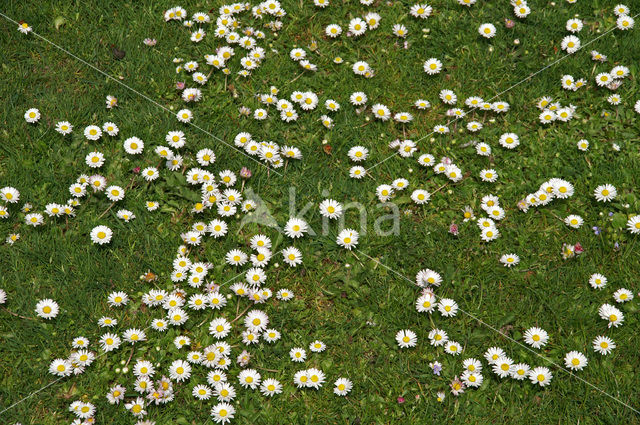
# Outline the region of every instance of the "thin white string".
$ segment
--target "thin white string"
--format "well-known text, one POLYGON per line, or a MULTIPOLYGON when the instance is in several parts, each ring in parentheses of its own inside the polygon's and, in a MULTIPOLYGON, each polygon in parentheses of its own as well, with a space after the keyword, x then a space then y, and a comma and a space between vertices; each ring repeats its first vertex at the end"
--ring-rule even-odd
MULTIPOLYGON (((56 44, 32 30, 31 34, 51 45, 89 67, 113 81, 129 90, 163 110, 175 116, 175 113, 168 108, 162 105, 148 96, 136 90, 93 65, 62 47, 56 44)), ((269 170, 282 177, 283 174, 271 168, 249 155, 245 152, 192 122, 189 122, 188 125, 192 126, 207 135, 238 152, 269 170)), ((18 22, 1 12, 0 11, 0 16, 17 25, 19 24, 18 22)))
MULTIPOLYGON (((640 414, 640 411, 584 379, 546 357, 537 352, 506 334, 472 314, 458 307, 459 311, 486 327, 537 356, 550 364, 572 376, 628 408, 636 413, 640 414)), ((410 279, 374 258, 356 248, 356 251, 388 270, 415 286, 415 283, 410 279)))
MULTIPOLYGON (((499 97, 505 93, 531 79, 537 75, 572 55, 613 31, 617 28, 615 26, 612 28, 581 46, 573 53, 568 53, 560 58, 530 75, 506 89, 498 93, 488 100, 487 103, 499 97)), ((399 154, 399 152, 395 152, 381 161, 366 169, 367 172, 380 165, 399 154)), ((448 126, 452 123, 464 117, 471 109, 460 116, 457 116, 447 122, 445 125, 448 126)), ((417 143, 436 133, 433 130, 432 132, 413 142, 417 143)), ((640 13, 633 16, 634 19, 640 15, 640 13)))

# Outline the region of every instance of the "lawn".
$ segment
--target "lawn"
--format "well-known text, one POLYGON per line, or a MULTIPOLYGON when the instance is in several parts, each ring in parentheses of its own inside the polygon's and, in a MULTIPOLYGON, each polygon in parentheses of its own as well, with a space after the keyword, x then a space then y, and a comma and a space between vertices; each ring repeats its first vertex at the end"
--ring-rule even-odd
MULTIPOLYGON (((627 220, 640 213, 640 128, 634 106, 639 99, 640 36, 637 29, 617 30, 614 0, 529 1, 529 16, 517 19, 509 2, 479 2, 468 8, 453 0, 433 0, 433 13, 425 20, 410 15, 413 2, 333 0, 324 9, 309 1, 282 1, 281 29, 268 28, 274 17, 253 18, 250 10, 237 15, 239 28, 263 31, 264 61, 246 77, 238 74, 244 49, 236 45, 227 76, 203 59, 227 42, 213 35, 223 2, 182 1, 189 17, 200 11, 212 17, 202 42, 190 41, 192 29, 162 16, 177 3, 145 0, 59 1, 24 2, 5 0, 0 6, 1 81, 0 86, 0 187, 15 187, 20 193, 19 203, 0 201, 10 215, 0 221, 0 288, 6 292, 6 302, 0 305, 0 423, 43 424, 71 423, 76 417, 68 408, 76 400, 96 406, 95 424, 135 424, 138 420, 124 405, 136 399, 134 365, 144 359, 156 366, 155 380, 168 375, 171 362, 187 359, 188 349, 174 346, 176 336, 189 336, 192 350, 201 351, 217 341, 209 332, 209 322, 222 316, 232 323, 228 377, 236 391, 234 424, 269 424, 558 423, 603 424, 640 423, 638 368, 638 236, 627 229, 627 220), (195 222, 227 221, 226 237, 203 235, 200 244, 188 246, 189 260, 211 264, 205 282, 218 284, 228 304, 220 310, 184 308, 190 319, 161 333, 150 326, 166 314, 162 307, 145 305, 142 297, 151 290, 180 291, 189 297, 207 290, 171 280, 178 248, 195 222), (217 175, 227 169, 238 175, 234 188, 259 206, 256 211, 221 217, 216 206, 196 214, 201 188, 186 181, 195 166, 217 175), (252 264, 234 268, 224 258, 236 247, 251 255, 250 239, 259 233, 271 238, 273 257, 264 268, 273 297, 259 305, 230 291, 252 264), (44 212, 49 203, 67 204, 70 186, 82 175, 100 174, 126 191, 124 199, 115 202, 89 188, 71 216, 51 217, 44 212), (512 362, 547 368, 553 377, 545 387, 495 374, 483 355, 491 347, 501 347, 512 362), (421 291, 414 278, 421 269, 432 269, 443 277, 435 297, 454 299, 460 309, 454 317, 415 310, 421 291), (299 148, 303 159, 286 159, 279 169, 235 146, 234 139, 242 131, 255 139, 299 148), (62 378, 49 373, 50 362, 71 356, 73 339, 86 336, 97 359, 81 374, 62 378), (318 107, 308 112, 295 105, 299 119, 285 123, 276 109, 259 101, 274 86, 283 100, 296 91, 316 93, 318 107), (520 212, 518 202, 553 177, 567 180, 576 189, 573 196, 520 212), (275 343, 243 344, 244 319, 251 309, 263 310, 283 338, 275 343), (483 196, 497 195, 506 216, 495 224, 501 236, 487 243, 475 223, 487 215, 481 207, 483 196), (240 385, 236 376, 247 367, 282 383, 282 393, 269 397, 240 385), (184 131, 183 164, 173 172, 153 150, 166 145, 166 133, 184 131), (148 340, 105 353, 98 342, 105 331, 121 335, 127 328, 145 329, 148 340), (454 396, 449 385, 463 374, 467 357, 482 361, 483 384, 454 396), (572 120, 542 124, 537 103, 544 96, 576 109, 572 120), (424 153, 453 160, 464 178, 456 182, 418 163, 424 153), (567 19, 580 18, 585 26, 576 34, 584 47, 571 55, 561 48, 567 19), (358 37, 347 36, 348 21, 370 12, 381 15, 380 25, 358 37), (313 367, 327 375, 322 388, 296 388, 293 374, 313 367), (630 73, 616 90, 596 85, 596 75, 625 65, 630 73), (464 105, 470 95, 510 104, 507 113, 484 112, 464 105), (379 103, 414 116, 410 123, 376 119, 370 106, 379 103), (443 329, 463 352, 454 356, 428 342, 433 328, 443 329), (120 134, 90 141, 83 133, 86 126, 115 122, 120 134), (341 220, 326 220, 317 206, 328 197, 348 207, 341 220), (297 214, 314 230, 299 238, 290 238, 282 229, 297 214), (375 190, 402 177, 410 186, 382 203, 375 190), (548 332, 549 342, 538 350, 525 342, 525 330, 535 326, 548 332), (39 318, 34 308, 41 299, 55 299, 61 311, 54 319, 39 318), (624 313, 622 325, 608 327, 597 311, 607 303, 624 313), (359 231, 358 245, 346 250, 335 241, 343 227, 359 231), (565 364, 565 355, 575 350, 589 358, 586 368, 572 371, 565 364), (608 356, 594 352, 592 340, 601 334, 618 345, 608 356), (114 232, 108 245, 92 244, 91 231, 102 224, 114 232), (389 145, 395 139, 415 141, 417 152, 405 158, 389 145), (598 202, 593 191, 604 183, 614 185, 618 195, 609 202, 598 202), (418 334, 415 347, 399 348, 396 333, 407 328, 418 334), (302 254, 302 265, 287 266, 280 251, 294 245, 302 254), (199 86, 182 67, 194 60, 209 81, 199 86), (301 47, 317 71, 304 70, 288 53, 301 47), (25 225, 24 203, 45 217, 43 226, 25 225), (177 84, 201 90, 202 100, 185 104, 177 84), (126 387, 125 401, 112 405, 105 396, 116 383, 126 387), (144 152, 132 155, 123 150, 125 140, 134 136, 144 141, 144 152), (334 382, 342 376, 354 384, 347 396, 333 394, 334 382), (375 72, 371 78, 353 74, 352 64, 365 60, 375 72), (347 154, 355 145, 367 148, 369 158, 356 164, 347 154), (442 61, 442 72, 428 76, 422 65, 430 57, 442 61), (106 162, 98 169, 89 168, 84 157, 99 150, 106 162), (521 143, 513 150, 498 143, 504 133, 516 133, 521 143), (196 161, 198 151, 212 149, 217 160, 206 167, 196 161), (115 291, 126 292, 129 303, 111 307, 107 297, 115 291), (587 82, 575 91, 561 87, 565 74, 587 82), (418 205, 409 196, 417 188, 430 192, 430 202, 418 205), (444 104, 438 96, 446 88, 459 97, 456 106, 444 104), (349 98, 356 91, 367 93, 367 107, 351 105, 349 98), (607 277, 607 286, 595 290, 588 282, 595 272, 607 277), (578 243, 585 251, 565 260, 562 247, 578 243), (495 38, 483 38, 477 30, 485 22, 496 26, 495 38), (289 353, 294 346, 306 349, 305 362, 292 362, 289 353), (623 287, 636 296, 628 302, 617 303, 613 295, 623 287), (174 114, 185 107, 193 112, 193 122, 180 123, 174 114), (340 24, 344 33, 335 39, 324 35, 328 24, 340 24), (55 123, 65 120, 74 125, 71 135, 58 134, 55 123), (368 176, 356 180, 348 174, 354 164, 366 168, 368 176), (33 107, 42 113, 38 123, 27 123, 24 114, 33 107), (147 182, 140 170, 157 166, 159 178, 147 182), (495 182, 483 181, 478 174, 492 168, 500 175, 495 182), (478 156, 474 141, 488 143, 492 155, 478 156), (113 329, 98 327, 103 315, 119 320, 113 329), (517 253, 520 263, 506 268, 499 259, 517 253), (578 229, 563 222, 572 213, 585 221, 578 229), (327 345, 323 352, 312 352, 308 346, 317 339, 327 345), (247 366, 235 360, 245 348, 252 356, 247 366), (455 106, 468 114, 459 120, 446 115, 455 106), (116 215, 123 208, 137 216, 127 223, 116 215), (296 296, 288 301, 274 295, 285 287, 296 296), (258 107, 269 111, 265 121, 252 118, 258 107), (337 112, 326 111, 327 98, 341 104, 337 112), (432 107, 419 111, 413 102, 427 99, 432 107), (34 30, 27 35, 16 29, 23 20, 34 30), (406 37, 393 35, 395 24, 405 25, 406 37), (603 62, 592 60, 592 49, 609 57, 603 62), (477 133, 466 130, 472 120, 483 124, 477 133), (435 125, 448 125, 448 134, 433 133, 435 125), (117 107, 106 108, 107 95, 117 98, 117 107), (320 120, 325 113, 334 120, 329 129, 320 120), (588 151, 576 148, 581 138, 589 141, 588 151), (464 219, 464 207, 472 208, 475 219, 464 219), (10 234, 21 235, 15 243, 1 242, 10 234), (606 100, 614 93, 622 99, 617 106, 606 100), (148 212, 146 201, 156 201, 160 208, 148 212), (436 360, 443 368, 438 376, 431 367, 436 360), (252 176, 239 175, 244 166, 252 176)), ((192 395, 193 386, 207 383, 208 367, 194 363, 190 379, 173 383, 173 402, 146 406, 146 419, 157 424, 212 424, 216 397, 201 401, 192 395)), ((632 17, 640 8, 629 0, 632 17)))

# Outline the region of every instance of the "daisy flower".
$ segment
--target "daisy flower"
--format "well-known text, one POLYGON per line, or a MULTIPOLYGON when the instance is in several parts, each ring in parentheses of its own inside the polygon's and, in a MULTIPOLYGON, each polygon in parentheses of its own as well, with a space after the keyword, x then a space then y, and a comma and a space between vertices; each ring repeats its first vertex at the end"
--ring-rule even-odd
POLYGON ((310 343, 309 348, 311 351, 316 353, 323 352, 326 348, 326 346, 322 341, 318 340, 313 341, 315 342, 310 343))
POLYGON ((20 197, 20 192, 16 189, 12 187, 8 186, 1 189, 0 190, 0 200, 2 200, 8 203, 16 203, 19 201, 20 197))
POLYGON ((102 132, 101 128, 95 125, 89 125, 91 126, 87 126, 84 130, 84 136, 89 140, 95 141, 101 138, 102 132))
POLYGON ((233 249, 226 254, 225 259, 228 264, 236 266, 240 266, 245 264, 248 260, 248 256, 243 252, 237 249, 233 249))
POLYGON ((611 201, 616 198, 617 194, 617 190, 613 185, 609 184, 605 184, 597 187, 594 191, 594 196, 598 202, 607 202, 611 201))
POLYGON ((482 370, 482 363, 478 360, 474 358, 469 358, 464 360, 462 364, 465 371, 469 372, 473 372, 480 373, 482 370))
POLYGON ((414 4, 410 9, 410 14, 414 17, 423 19, 427 19, 431 14, 433 10, 432 7, 426 4, 414 4))
POLYGON ((371 71, 371 68, 367 62, 363 61, 358 61, 353 64, 352 69, 355 75, 364 75, 371 71))
POLYGON ((32 31, 32 27, 29 26, 28 23, 24 22, 20 22, 18 26, 18 31, 19 31, 24 34, 27 34, 31 32, 32 31))
POLYGON ((261 379, 261 375, 254 369, 245 369, 240 372, 238 376, 238 380, 241 386, 245 388, 256 389, 260 385, 261 379))
POLYGON ((236 396, 236 391, 234 387, 226 381, 227 379, 226 374, 220 370, 215 370, 208 373, 207 379, 210 384, 214 385, 214 390, 213 395, 221 402, 231 402, 236 396))
POLYGON ((138 397, 130 402, 125 404, 125 408, 132 413, 132 415, 138 418, 144 417, 148 413, 145 409, 145 402, 142 397, 138 397))
POLYGON ((624 15, 622 15, 617 18, 616 23, 617 28, 621 30, 628 30, 634 27, 635 20, 632 17, 624 15))
POLYGON ((480 25, 478 29, 479 34, 484 37, 487 38, 491 38, 495 36, 496 32, 496 28, 493 24, 487 23, 480 25))
POLYGON ((371 107, 371 108, 373 115, 374 113, 374 118, 379 119, 383 121, 387 121, 390 117, 391 113, 388 107, 382 104, 376 104, 371 107))
POLYGON ((549 338, 547 332, 543 329, 536 327, 531 327, 525 331, 524 338, 525 343, 526 343, 534 348, 539 349, 547 344, 549 338))
POLYGON ((630 71, 628 67, 620 65, 613 67, 610 73, 611 76, 615 79, 619 79, 624 78, 629 75, 630 71))
POLYGON ((108 226, 100 225, 93 228, 90 233, 90 237, 93 243, 101 245, 107 244, 111 241, 112 235, 112 231, 108 226))
POLYGON ((271 343, 276 341, 280 339, 282 337, 281 336, 280 332, 274 329, 268 329, 263 333, 263 337, 266 342, 271 343))
POLYGON ((336 243, 341 246, 349 250, 355 247, 358 243, 359 233, 353 229, 346 228, 342 230, 338 235, 336 239, 336 243))
POLYGON ((622 101, 622 100, 619 95, 615 94, 611 94, 607 99, 608 103, 612 104, 613 105, 619 105, 622 101))
POLYGON ((94 151, 90 153, 85 157, 85 163, 91 168, 99 168, 104 164, 105 160, 104 156, 101 152, 95 151, 94 151))
MULTIPOLYGON (((366 22, 368 26, 368 28, 372 30, 378 28, 378 27, 380 23, 381 17, 378 13, 372 12, 370 12, 365 15, 364 14, 364 19, 366 22)), ((362 5, 363 4, 367 1, 370 5, 372 2, 372 0, 361 0, 362 5)))
POLYGON ((505 254, 501 256, 500 261, 505 267, 511 267, 517 265, 520 261, 520 259, 518 255, 514 254, 505 254))
POLYGON ((117 307, 122 306, 127 304, 129 299, 128 295, 124 292, 121 291, 117 292, 113 292, 109 294, 107 300, 110 306, 115 307, 117 307))
POLYGON ((587 357, 583 354, 577 351, 572 351, 567 353, 564 358, 564 362, 566 367, 572 370, 580 370, 584 369, 587 365, 588 361, 587 357))
POLYGON ((578 19, 568 19, 566 23, 565 27, 567 31, 574 33, 581 31, 583 27, 583 23, 582 20, 578 19))
POLYGON ((589 279, 589 284, 592 288, 597 289, 601 289, 607 286, 607 278, 599 273, 593 273, 589 279))
POLYGON ((445 349, 444 349, 447 354, 450 354, 456 356, 460 354, 462 350, 462 349, 461 345, 457 342, 453 341, 448 341, 445 345, 445 349))
POLYGON ((616 345, 614 341, 608 337, 604 336, 599 336, 594 339, 592 343, 594 350, 598 353, 602 355, 606 355, 610 354, 612 350, 616 348, 616 345))
POLYGON ((359 179, 363 178, 366 174, 366 170, 364 167, 360 166, 355 166, 350 168, 349 173, 350 177, 355 179, 359 179))
POLYGON ((415 305, 417 312, 424 312, 431 313, 436 306, 436 298, 434 294, 430 292, 425 292, 421 296, 417 298, 415 305))
POLYGON ((533 385, 537 385, 536 384, 542 387, 549 385, 551 380, 552 380, 553 376, 551 372, 548 368, 544 367, 537 367, 529 371, 529 378, 533 385))
POLYGON ((359 18, 354 18, 349 22, 348 29, 349 27, 349 32, 355 36, 359 36, 364 34, 366 32, 367 26, 366 22, 363 20, 359 18))
POLYGON ((119 129, 116 124, 115 124, 111 122, 105 122, 102 127, 102 131, 106 133, 108 135, 113 137, 118 135, 119 131, 119 129))
POLYGON ((120 401, 124 400, 125 392, 126 392, 126 388, 121 385, 115 385, 110 388, 108 393, 107 393, 106 397, 110 404, 119 404, 120 401))
POLYGON ((640 215, 636 215, 629 218, 626 225, 629 232, 633 234, 637 234, 640 233, 640 215))
POLYGON ((130 137, 125 140, 123 144, 124 149, 127 154, 134 155, 142 153, 144 148, 144 142, 137 137, 130 137))
POLYGON ((395 338, 400 348, 406 348, 415 347, 417 342, 417 335, 413 331, 409 330, 399 330, 396 335, 395 338))
POLYGON ((192 390, 192 395, 196 398, 200 400, 207 400, 211 397, 212 393, 211 389, 206 385, 196 385, 192 390))
POLYGON ((304 362, 306 358, 306 351, 303 349, 298 347, 294 347, 289 351, 289 355, 292 361, 295 362, 304 362))
POLYGON ((252 331, 259 332, 263 331, 269 324, 269 320, 267 315, 263 311, 259 310, 251 310, 245 317, 244 323, 246 328, 252 331))
POLYGON ((580 151, 587 151, 589 147, 589 143, 586 139, 582 139, 577 142, 577 146, 580 151))
POLYGON ((431 58, 427 60, 426 60, 423 65, 424 72, 430 75, 434 75, 439 73, 442 69, 443 66, 441 61, 436 58, 431 58))
POLYGON ((621 4, 617 4, 613 9, 614 14, 619 17, 620 16, 622 16, 629 15, 630 11, 630 10, 627 5, 621 4))
POLYGON ((574 53, 580 49, 581 43, 578 37, 571 35, 564 37, 561 42, 561 46, 562 50, 564 50, 569 54, 570 54, 574 53))
POLYGON ((111 95, 107 95, 106 98, 106 107, 107 109, 111 109, 117 106, 118 106, 118 102, 117 98, 111 95))
POLYGON ((353 105, 358 106, 363 105, 367 102, 368 98, 364 92, 355 92, 350 95, 350 101, 353 105))
POLYGON ((283 301, 288 301, 292 299, 293 299, 294 295, 292 291, 286 288, 284 288, 277 291, 276 298, 283 301))
POLYGON ((285 225, 284 230, 285 235, 293 239, 302 237, 307 232, 309 228, 307 222, 299 218, 294 218, 289 219, 285 225))
POLYGON ((282 393, 282 384, 277 380, 272 378, 268 378, 263 381, 260 386, 260 392, 264 395, 270 397, 274 396, 274 395, 282 393))
POLYGON ((622 324, 624 320, 624 316, 622 312, 615 307, 609 304, 603 304, 598 311, 599 316, 603 319, 608 321, 608 327, 617 327, 622 324))
POLYGON ((104 316, 98 320, 98 325, 101 327, 111 327, 116 326, 118 322, 117 319, 114 319, 110 317, 104 316))
POLYGON ((526 2, 522 1, 518 4, 514 5, 514 14, 519 18, 526 18, 531 12, 531 10, 526 3, 526 2))
POLYGON ((452 90, 444 89, 440 91, 439 96, 443 103, 453 105, 457 102, 457 96, 452 90))
POLYGON ((226 319, 222 318, 218 318, 211 321, 209 325, 209 333, 215 337, 213 338, 220 339, 225 338, 229 333, 232 327, 230 323, 226 319))
POLYGON ((488 363, 492 365, 496 363, 497 360, 501 357, 506 356, 505 351, 498 347, 491 347, 485 352, 484 357, 488 363))
POLYGON ((325 380, 325 374, 320 370, 315 368, 311 368, 307 370, 307 375, 309 379, 308 382, 308 387, 313 388, 317 390, 322 387, 325 380))
POLYGON ((479 143, 477 143, 475 147, 476 149, 476 153, 480 156, 487 156, 491 155, 492 149, 491 151, 491 147, 487 144, 483 142, 479 143))
POLYGON ((56 126, 55 130, 59 133, 63 135, 67 135, 71 133, 73 130, 73 126, 67 121, 61 121, 56 124, 56 126))
POLYGON ((380 202, 385 202, 389 200, 393 195, 394 191, 394 189, 391 185, 384 184, 380 185, 376 188, 376 194, 380 202))
POLYGON ((584 221, 579 215, 569 215, 564 219, 564 223, 568 226, 577 229, 581 227, 584 221))
POLYGON ((319 207, 321 216, 332 219, 336 219, 341 216, 343 211, 343 207, 341 203, 332 199, 326 199, 320 203, 319 207))
POLYGON ((171 363, 169 370, 169 375, 172 380, 179 382, 181 382, 189 379, 191 375, 191 369, 192 371, 191 365, 187 362, 183 360, 176 360, 171 363))
POLYGON ((429 202, 430 198, 431 195, 425 190, 419 189, 412 191, 411 199, 417 204, 421 205, 426 203, 429 202))
POLYGON ((188 123, 193 119, 193 115, 191 111, 188 109, 182 109, 177 112, 176 116, 179 122, 188 123))
POLYGON ((145 341, 146 339, 146 333, 142 330, 135 328, 131 328, 124 331, 123 335, 123 339, 131 344, 135 344, 137 342, 145 341))
POLYGON ((297 248, 293 247, 289 247, 284 249, 283 249, 282 253, 285 263, 292 267, 296 267, 298 265, 302 263, 302 253, 297 248))
POLYGON ((492 241, 496 239, 500 236, 500 231, 496 228, 486 228, 481 231, 481 239, 486 242, 488 242, 492 241))
POLYGON ((346 378, 338 378, 335 382, 333 391, 335 395, 342 396, 346 396, 351 390, 353 386, 353 382, 346 378))
POLYGON ((552 111, 548 110, 544 110, 543 112, 539 114, 539 121, 543 124, 547 124, 552 122, 556 120, 557 119, 556 114, 552 111))
POLYGON ((609 85, 612 81, 613 77, 610 73, 604 72, 596 75, 595 80, 597 85, 601 87, 609 85))
POLYGON ((408 31, 406 27, 404 25, 400 24, 395 24, 392 28, 392 33, 395 35, 399 37, 404 38, 408 35, 408 31))
POLYGON ((105 193, 107 197, 110 201, 115 202, 124 199, 125 193, 124 189, 119 186, 113 185, 106 188, 105 193))
POLYGON ((511 377, 516 380, 522 380, 526 379, 528 375, 530 370, 530 366, 528 364, 524 363, 517 363, 511 367, 511 377))
POLYGON ((399 112, 394 115, 394 119, 396 122, 405 123, 411 122, 413 119, 413 115, 407 112, 399 112))
POLYGON ((505 378, 510 376, 511 368, 513 364, 513 360, 508 357, 504 356, 500 356, 495 362, 492 366, 492 371, 496 374, 501 378, 505 378))
POLYGON ((445 344, 449 340, 448 337, 447 333, 443 330, 437 329, 433 329, 429 332, 428 337, 429 341, 430 339, 430 344, 437 347, 437 346, 441 346, 445 344))
POLYGON ((440 286, 441 282, 442 282, 442 278, 440 274, 430 269, 421 269, 416 275, 416 284, 421 287, 432 286, 440 286))
POLYGON ((50 364, 49 369, 49 373, 57 376, 64 377, 69 376, 73 372, 73 368, 72 364, 68 360, 60 359, 54 359, 50 364))
POLYGON ((44 299, 39 301, 36 305, 35 310, 37 315, 42 318, 49 320, 55 318, 59 312, 59 308, 58 303, 51 299, 44 299))
POLYGON ((419 99, 414 102, 414 105, 417 109, 422 110, 428 109, 431 105, 429 101, 423 99, 419 99))
POLYGON ((520 144, 519 140, 519 136, 514 133, 505 133, 503 134, 502 134, 499 140, 500 145, 508 149, 512 149, 516 147, 520 144))
POLYGON ((350 159, 354 162, 360 162, 366 160, 368 156, 368 149, 362 146, 355 146, 351 148, 350 148, 348 152, 348 155, 350 159))
POLYGON ((24 117, 27 123, 36 123, 40 120, 41 115, 39 110, 35 108, 30 108, 25 112, 24 117))
POLYGON ((446 298, 441 298, 438 304, 438 309, 442 316, 447 317, 452 317, 456 315, 458 310, 458 306, 456 302, 452 299, 446 298))
POLYGON ((464 371, 460 377, 461 381, 468 387, 477 388, 481 386, 483 381, 483 376, 479 373, 472 372, 468 371, 464 371))
POLYGON ((109 333, 105 333, 107 334, 102 335, 99 342, 103 351, 108 352, 112 351, 118 348, 121 344, 121 340, 119 336, 109 333))
POLYGON ((496 181, 498 177, 498 173, 493 169, 485 169, 480 171, 480 178, 485 182, 494 182, 496 181))

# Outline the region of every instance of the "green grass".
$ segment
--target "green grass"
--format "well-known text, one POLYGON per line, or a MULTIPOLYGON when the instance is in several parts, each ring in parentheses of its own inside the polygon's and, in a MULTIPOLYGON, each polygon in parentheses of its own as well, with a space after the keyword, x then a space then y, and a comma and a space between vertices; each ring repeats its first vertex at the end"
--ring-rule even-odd
MULTIPOLYGON (((22 237, 14 246, 0 245, 0 287, 7 291, 9 300, 0 313, 0 411, 55 379, 47 371, 50 360, 68 355, 72 338, 84 334, 97 351, 97 318, 108 313, 120 319, 119 329, 147 326, 160 312, 140 306, 140 296, 153 286, 138 280, 148 269, 160 275, 155 287, 171 290, 171 261, 180 242, 179 234, 200 219, 211 221, 214 210, 199 218, 191 215, 190 187, 163 168, 161 178, 150 185, 131 172, 135 167, 159 164, 152 147, 163 143, 167 131, 181 128, 187 133, 186 166, 194 165, 193 153, 210 146, 219 158, 210 171, 250 167, 254 175, 246 184, 265 201, 280 225, 289 218, 288 189, 295 186, 298 208, 331 197, 345 203, 358 201, 368 206, 368 229, 386 211, 376 207, 375 187, 399 177, 408 177, 412 188, 440 189, 426 206, 416 206, 402 196, 394 199, 403 213, 397 237, 362 236, 358 252, 350 253, 335 246, 336 224, 328 235, 293 242, 303 253, 304 265, 295 269, 269 266, 270 288, 290 287, 297 296, 291 303, 272 301, 262 306, 284 338, 276 344, 251 347, 252 366, 279 371, 262 373, 282 381, 285 393, 268 400, 256 392, 238 391, 236 423, 292 423, 389 424, 446 421, 454 423, 566 423, 599 424, 639 423, 638 414, 555 367, 551 386, 541 390, 528 382, 502 381, 486 369, 484 386, 455 397, 448 392, 448 382, 462 371, 463 358, 478 357, 491 345, 501 346, 515 360, 545 366, 544 360, 464 314, 448 319, 418 314, 413 307, 418 289, 376 261, 410 278, 426 266, 442 273, 445 282, 436 294, 454 298, 462 308, 521 343, 523 331, 533 325, 545 328, 552 338, 541 354, 561 365, 565 352, 578 349, 589 357, 589 366, 577 375, 636 409, 639 394, 636 382, 638 335, 637 300, 624 304, 625 325, 608 330, 596 311, 620 286, 638 292, 636 278, 640 272, 636 239, 616 226, 607 213, 640 214, 638 124, 632 105, 640 96, 636 80, 640 58, 638 30, 611 33, 500 97, 511 104, 511 111, 501 116, 475 114, 486 127, 474 137, 453 123, 454 134, 420 140, 418 151, 450 156, 469 176, 456 185, 409 160, 393 157, 371 171, 372 179, 350 180, 346 151, 358 143, 371 150, 368 168, 392 154, 387 142, 399 136, 419 140, 447 118, 437 95, 442 88, 454 89, 461 101, 471 94, 489 98, 563 56, 559 46, 566 20, 577 14, 587 22, 579 36, 584 44, 614 25, 613 1, 530 2, 534 13, 511 29, 504 28, 503 18, 514 18, 509 3, 480 2, 468 10, 451 1, 434 1, 435 17, 419 22, 408 15, 409 2, 383 2, 368 8, 355 1, 335 1, 324 11, 306 2, 283 1, 288 14, 276 38, 267 32, 265 63, 248 79, 214 73, 203 90, 204 100, 193 107, 196 124, 229 143, 239 130, 251 132, 255 138, 293 144, 303 150, 304 160, 290 163, 280 177, 191 126, 179 125, 172 115, 36 37, 19 34, 14 24, 1 18, 0 43, 3 47, 0 125, 0 187, 13 186, 40 212, 48 202, 66 202, 69 186, 80 173, 89 173, 83 157, 96 147, 108 158, 100 172, 112 183, 133 186, 117 206, 133 210, 139 218, 127 224, 116 219, 116 207, 98 219, 111 203, 103 196, 85 197, 73 220, 48 219, 45 227, 24 227, 19 207, 11 206, 12 217, 0 223, 0 237, 18 231, 22 237), (320 96, 320 108, 289 125, 274 115, 262 123, 238 116, 238 106, 259 107, 255 96, 273 85, 286 97, 294 90, 312 90, 320 96), (481 196, 499 194, 508 216, 500 225, 501 239, 483 244, 474 223, 462 223, 462 207, 470 204, 478 215, 481 196), (418 97, 430 100, 433 108, 416 113, 410 126, 368 120, 347 102, 356 89, 396 111, 410 110, 418 97), (562 177, 575 184, 576 196, 522 214, 515 203, 551 177, 562 177), (383 15, 381 27, 356 40, 344 36, 331 42, 321 34, 328 23, 346 23, 369 8, 383 15), (578 107, 577 119, 541 127, 535 101, 544 94, 578 107), (629 66, 632 75, 618 91, 624 100, 619 108, 607 104, 608 90, 594 88, 593 77, 617 64, 629 66), (292 373, 313 365, 327 373, 327 383, 319 392, 294 390, 292 373), (436 325, 465 346, 463 355, 454 358, 428 345, 427 333, 436 325), (121 130, 118 138, 89 143, 81 134, 86 124, 115 121, 121 130), (309 56, 321 70, 305 74, 287 57, 291 47, 306 47, 315 39, 320 49, 309 56), (298 367, 289 361, 288 350, 321 338, 329 348, 298 367), (58 300, 61 314, 50 322, 35 317, 35 303, 44 297, 58 300), (115 231, 111 245, 101 248, 90 244, 88 233, 96 224, 107 224, 115 231), (326 98, 336 99, 342 106, 330 131, 317 122, 326 98), (620 195, 616 203, 596 204, 591 191, 602 183, 614 183, 620 195), (619 348, 604 358, 591 350, 591 340, 602 333, 613 337, 619 348), (399 351, 393 335, 406 327, 418 332, 418 348, 399 351), (122 152, 122 140, 135 134, 146 142, 144 155, 134 158, 122 152), (576 92, 562 91, 559 78, 565 73, 589 79, 589 87, 576 92), (125 290, 133 299, 126 308, 113 310, 105 303, 108 292, 125 290), (332 395, 333 380, 340 376, 352 378, 355 388, 346 399, 332 395), (372 80, 354 76, 349 65, 357 60, 367 60, 377 72, 372 80), (497 140, 507 130, 521 135, 521 145, 511 152, 499 147, 497 140), (436 77, 422 73, 422 62, 431 56, 442 59, 446 69, 436 77), (461 147, 473 138, 488 142, 495 152, 490 158, 477 157, 472 147, 461 147), (567 262, 559 256, 564 243, 580 242, 587 252, 567 262), (591 290, 586 281, 595 271, 607 275, 610 284, 602 291, 591 290), (479 38, 475 28, 483 22, 494 22, 499 34, 490 41, 479 38), (395 22, 409 27, 408 50, 389 33, 395 22), (491 165, 501 174, 497 184, 481 183, 476 175, 491 165), (559 219, 571 213, 583 215, 585 226, 570 231, 559 219), (503 269, 497 258, 514 251, 523 259, 515 269, 503 269), (73 136, 64 139, 54 131, 55 122, 65 119, 75 125, 73 136), (44 116, 35 127, 21 117, 29 107, 38 107, 44 116), (608 63, 594 65, 588 52, 594 48, 609 56, 608 63), (103 100, 108 93, 117 96, 120 107, 106 111, 103 100), (142 206, 150 198, 162 203, 160 210, 149 214, 142 206), (433 376, 428 364, 435 359, 443 363, 442 377, 433 376), (592 143, 588 152, 578 152, 575 143, 584 136, 592 143), (460 225, 459 237, 447 233, 452 221, 460 225), (435 393, 447 391, 445 403, 436 403, 435 393), (336 55, 346 59, 341 66, 331 62, 336 55), (595 236, 591 226, 601 226, 602 234, 595 236)), ((176 4, 167 1, 39 2, 35 4, 5 0, 0 11, 16 20, 26 20, 38 33, 166 107, 177 111, 183 104, 175 88, 174 56, 199 60, 215 46, 213 36, 194 46, 182 25, 162 22, 162 11, 176 4), (112 43, 128 52, 121 62, 112 58, 112 43), (145 36, 159 39, 154 49, 141 44, 145 36)), ((173 359, 185 357, 171 343, 178 329, 162 335, 149 330, 149 342, 100 357, 83 375, 64 379, 2 414, 2 423, 45 424, 71 423, 68 404, 80 398, 96 404, 98 423, 135 423, 123 407, 107 404, 104 394, 115 381, 133 389, 133 378, 116 372, 132 356, 160 363, 164 373, 173 359)), ((178 385, 174 403, 149 409, 149 418, 159 424, 213 423, 208 413, 215 401, 197 402, 191 395, 191 386, 204 382, 206 368, 196 366, 190 383, 178 385)), ((223 283, 238 273, 223 264, 224 253, 263 231, 284 247, 291 242, 270 228, 251 223, 237 233, 237 219, 224 240, 207 239, 190 256, 216 265, 209 276, 223 283)), ((204 347, 212 342, 205 324, 217 314, 195 311, 182 330, 204 347)), ((222 2, 181 1, 189 13, 217 9, 222 2)), ((249 305, 234 298, 222 314, 231 320, 249 305)), ((235 346, 233 360, 242 348, 238 326, 228 341, 235 346)), ((316 230, 322 223, 315 208, 305 217, 316 230)), ((356 227, 358 216, 351 211, 345 223, 356 227)))

